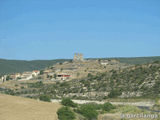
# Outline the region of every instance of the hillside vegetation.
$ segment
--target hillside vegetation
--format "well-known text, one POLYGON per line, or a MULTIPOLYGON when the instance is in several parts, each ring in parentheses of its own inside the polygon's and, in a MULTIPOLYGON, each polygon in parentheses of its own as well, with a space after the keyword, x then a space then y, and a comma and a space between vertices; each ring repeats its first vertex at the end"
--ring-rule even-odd
POLYGON ((110 60, 114 59, 117 60, 122 63, 133 64, 144 64, 151 63, 155 61, 160 61, 160 56, 155 56, 157 57, 127 57, 129 58, 125 57, 127 58, 123 57, 111 58, 99 58, 102 59, 112 59, 110 60))
POLYGON ((40 70, 53 65, 57 63, 63 62, 66 61, 70 61, 66 59, 65 61, 65 59, 49 60, 35 60, 31 61, 15 60, 10 60, 0 59, 0 75, 11 73, 13 73, 20 72, 20 73, 25 71, 40 70))
MULTIPOLYGON (((111 72, 106 72, 98 74, 94 76, 91 75, 84 79, 75 80, 68 82, 58 83, 54 86, 57 90, 55 91, 56 95, 76 98, 83 97, 81 98, 96 99, 102 99, 120 97, 124 98, 133 97, 142 97, 151 98, 160 97, 160 62, 155 62, 151 64, 149 64, 137 65, 133 67, 128 68, 121 70, 116 71, 114 70, 109 71, 111 72)), ((49 91, 46 89, 50 89, 45 87, 44 90, 49 91)))
POLYGON ((16 89, 7 89, 1 88, 1 92, 14 95, 18 95, 28 97, 38 98, 42 95, 48 95, 52 98, 59 98, 68 97, 76 99, 93 99, 100 100, 110 98, 141 98, 139 97, 148 98, 159 98, 160 96, 160 61, 159 63, 158 61, 153 63, 140 65, 136 65, 123 69, 115 70, 111 70, 107 72, 99 73, 95 75, 89 74, 86 78, 74 79, 70 81, 56 82, 48 84, 43 82, 44 81, 38 81, 30 83, 22 83, 18 85, 15 85, 16 89))

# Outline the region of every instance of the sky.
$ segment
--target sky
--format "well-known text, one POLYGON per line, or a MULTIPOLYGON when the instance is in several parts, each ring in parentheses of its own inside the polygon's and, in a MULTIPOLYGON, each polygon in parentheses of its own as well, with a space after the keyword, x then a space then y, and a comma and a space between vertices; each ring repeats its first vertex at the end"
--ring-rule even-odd
POLYGON ((120 57, 133 57, 156 56, 160 56, 160 0, 0 0, 0 58, 7 59, 29 60, 44 59, 61 59, 65 58, 68 59, 73 58, 74 53, 83 53, 85 58, 120 57))

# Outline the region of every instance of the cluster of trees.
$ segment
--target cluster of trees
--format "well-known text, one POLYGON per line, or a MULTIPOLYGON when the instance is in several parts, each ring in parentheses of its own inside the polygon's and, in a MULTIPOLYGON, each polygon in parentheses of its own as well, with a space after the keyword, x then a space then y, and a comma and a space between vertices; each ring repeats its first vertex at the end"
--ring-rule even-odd
POLYGON ((69 98, 64 98, 61 103, 64 107, 60 108, 57 113, 58 115, 59 120, 74 120, 76 118, 76 114, 79 114, 83 116, 83 119, 88 120, 97 120, 97 118, 100 113, 100 111, 103 112, 101 111, 105 112, 109 112, 113 109, 115 109, 115 107, 110 103, 109 102, 105 103, 102 105, 94 103, 89 103, 80 105, 76 104, 69 98))

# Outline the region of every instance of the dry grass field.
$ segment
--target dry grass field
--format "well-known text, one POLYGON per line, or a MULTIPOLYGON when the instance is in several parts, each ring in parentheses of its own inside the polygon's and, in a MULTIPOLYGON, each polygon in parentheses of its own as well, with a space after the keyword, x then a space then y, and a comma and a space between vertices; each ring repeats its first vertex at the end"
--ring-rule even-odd
POLYGON ((38 101, 30 99, 24 98, 13 96, 6 95, 0 94, 0 120, 58 120, 57 117, 56 111, 60 106, 60 104, 56 103, 50 103, 38 101))

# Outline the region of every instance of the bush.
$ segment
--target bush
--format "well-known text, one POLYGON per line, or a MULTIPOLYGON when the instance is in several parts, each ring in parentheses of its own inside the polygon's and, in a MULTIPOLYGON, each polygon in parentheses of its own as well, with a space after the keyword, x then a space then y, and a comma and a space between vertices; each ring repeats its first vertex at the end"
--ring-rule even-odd
POLYGON ((113 90, 109 93, 108 97, 113 98, 117 97, 123 94, 121 93, 123 92, 121 92, 117 90, 113 90))
POLYGON ((50 102, 51 100, 51 98, 47 95, 42 95, 38 98, 42 101, 50 102))
POLYGON ((92 77, 94 76, 90 73, 88 73, 87 77, 91 78, 92 77))
POLYGON ((108 112, 113 109, 115 109, 115 108, 111 103, 107 102, 108 103, 104 103, 102 107, 103 110, 108 112))
POLYGON ((63 98, 61 104, 65 106, 72 107, 77 107, 77 103, 76 105, 70 98, 63 98))
POLYGON ((88 103, 85 105, 93 107, 94 110, 99 110, 103 107, 101 106, 103 105, 99 104, 92 102, 93 103, 88 103))
POLYGON ((29 87, 32 88, 40 88, 44 86, 43 82, 41 81, 39 81, 35 83, 29 83, 29 87))
POLYGON ((42 70, 40 70, 40 75, 44 74, 44 71, 42 70))
POLYGON ((76 110, 77 112, 81 114, 86 118, 88 119, 86 120, 90 120, 97 119, 98 113, 96 110, 97 109, 93 106, 91 105, 93 104, 83 104, 85 105, 81 105, 81 107, 76 110))
POLYGON ((67 107, 63 107, 61 108, 57 111, 58 119, 61 120, 74 120, 75 118, 75 114, 70 110, 71 109, 67 107))

